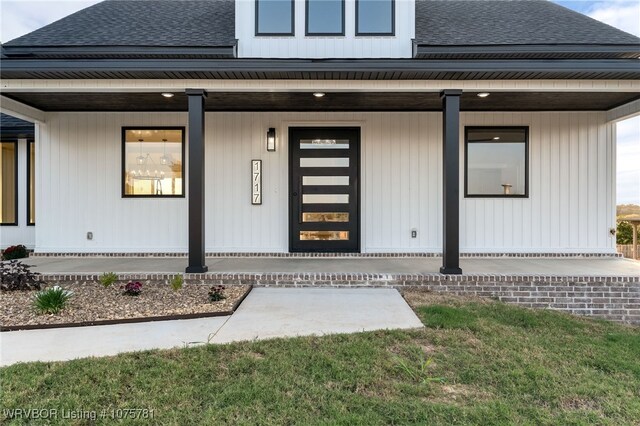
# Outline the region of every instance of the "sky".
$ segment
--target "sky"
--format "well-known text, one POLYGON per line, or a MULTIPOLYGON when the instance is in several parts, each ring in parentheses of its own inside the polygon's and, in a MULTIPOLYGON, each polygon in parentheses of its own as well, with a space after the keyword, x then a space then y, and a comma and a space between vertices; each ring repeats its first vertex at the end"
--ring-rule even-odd
MULTIPOLYGON (((83 8, 99 2, 98 0, 0 0, 0 22, 1 26, 0 40, 7 41, 39 28, 83 8)), ((618 204, 634 203, 640 205, 640 116, 618 123, 618 132, 617 150, 618 154, 617 171, 617 198, 618 204)), ((640 36, 640 0, 577 0, 573 1, 559 0, 553 0, 554 2, 584 14, 630 33, 640 36)))

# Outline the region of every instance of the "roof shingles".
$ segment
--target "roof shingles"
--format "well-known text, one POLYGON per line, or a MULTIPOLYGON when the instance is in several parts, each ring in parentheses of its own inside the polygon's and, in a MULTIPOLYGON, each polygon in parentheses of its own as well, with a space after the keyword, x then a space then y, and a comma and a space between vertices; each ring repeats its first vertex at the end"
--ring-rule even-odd
POLYGON ((235 6, 233 0, 107 0, 77 12, 42 28, 4 44, 5 47, 94 46, 140 46, 163 47, 218 47, 235 45, 235 6))
MULTIPOLYGON (((93 47, 100 48, 107 47, 206 48, 235 46, 235 0, 106 0, 2 45, 9 49, 93 47)), ((422 47, 456 46, 573 45, 633 45, 640 49, 640 39, 632 35, 546 0, 416 0, 416 15, 415 42, 422 47)))
POLYGON ((421 45, 444 46, 505 45, 544 45, 567 44, 587 45, 622 44, 640 44, 639 38, 547 0, 416 0, 416 42, 421 45))

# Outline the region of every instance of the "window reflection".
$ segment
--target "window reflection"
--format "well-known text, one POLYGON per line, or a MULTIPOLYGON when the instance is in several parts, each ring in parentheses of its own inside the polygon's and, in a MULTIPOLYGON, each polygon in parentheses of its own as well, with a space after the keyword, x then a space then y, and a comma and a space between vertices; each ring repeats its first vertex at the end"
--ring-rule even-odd
POLYGON ((303 213, 303 222, 349 222, 349 213, 344 213, 325 212, 321 213, 303 213))
POLYGON ((526 182, 527 164, 527 154, 526 129, 522 128, 513 129, 495 128, 474 128, 467 131, 467 168, 466 172, 467 186, 467 195, 506 196, 523 196, 527 194, 526 182))
POLYGON ((256 35, 293 35, 293 0, 256 0, 256 35))
POLYGON ((17 184, 16 180, 17 160, 17 142, 0 142, 0 224, 17 224, 16 212, 17 206, 17 184))
POLYGON ((394 17, 394 0, 357 0, 356 5, 357 15, 356 19, 357 35, 392 35, 394 32, 394 25, 393 21, 394 17))
POLYGON ((124 194, 130 196, 182 196, 184 179, 183 156, 183 150, 184 140, 183 129, 126 129, 125 134, 124 194))
POLYGON ((343 5, 344 0, 308 0, 306 4, 307 8, 307 34, 312 35, 341 35, 344 33, 343 22, 343 5))
POLYGON ((349 240, 349 231, 300 231, 300 240, 349 240))

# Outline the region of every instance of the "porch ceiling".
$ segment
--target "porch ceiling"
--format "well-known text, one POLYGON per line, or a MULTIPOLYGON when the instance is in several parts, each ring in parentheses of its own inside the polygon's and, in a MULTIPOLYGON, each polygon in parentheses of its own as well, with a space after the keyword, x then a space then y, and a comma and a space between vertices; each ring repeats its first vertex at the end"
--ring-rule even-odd
MULTIPOLYGON (((385 92, 341 92, 327 93, 323 98, 317 98, 307 92, 209 92, 205 107, 207 111, 441 111, 441 103, 439 94, 434 92, 385 92)), ((608 110, 640 98, 639 93, 599 92, 495 92, 486 98, 478 98, 477 93, 465 92, 461 98, 461 111, 597 111, 608 110)), ((157 93, 84 93, 6 92, 2 95, 44 111, 187 111, 187 96, 183 93, 177 93, 171 98, 166 98, 157 93)))

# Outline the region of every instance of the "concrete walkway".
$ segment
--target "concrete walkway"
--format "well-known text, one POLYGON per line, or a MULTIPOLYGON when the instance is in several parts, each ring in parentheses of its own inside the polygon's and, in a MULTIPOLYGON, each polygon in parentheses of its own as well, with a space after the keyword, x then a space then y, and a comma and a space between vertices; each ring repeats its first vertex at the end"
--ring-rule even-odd
MULTIPOLYGON (((207 258, 206 262, 210 272, 235 273, 358 273, 381 274, 437 274, 442 261, 440 257, 428 258, 239 258, 207 258)), ((640 276, 640 262, 617 257, 585 258, 461 258, 460 264, 464 274, 552 275, 565 276, 585 275, 606 276, 640 276)), ((77 258, 33 257, 24 261, 34 266, 35 271, 43 273, 82 273, 99 274, 105 272, 132 273, 183 273, 188 261, 184 258, 86 257, 77 258)))
POLYGON ((86 357, 115 355, 119 353, 153 349, 164 349, 210 343, 222 343, 279 337, 347 333, 385 329, 402 329, 422 327, 422 323, 397 291, 393 289, 270 288, 257 288, 252 291, 233 316, 197 319, 69 328, 19 331, 0 333, 0 367, 22 362, 43 361, 61 361, 86 357))

